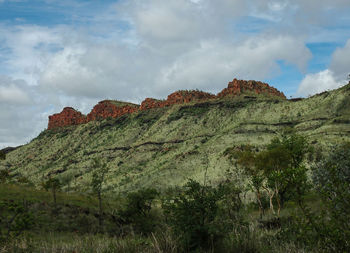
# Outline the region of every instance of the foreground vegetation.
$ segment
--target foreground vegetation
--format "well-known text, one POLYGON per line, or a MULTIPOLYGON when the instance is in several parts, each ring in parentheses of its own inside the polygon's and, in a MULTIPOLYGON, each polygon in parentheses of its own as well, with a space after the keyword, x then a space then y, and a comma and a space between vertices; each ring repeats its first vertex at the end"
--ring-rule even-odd
POLYGON ((212 181, 206 169, 201 180, 190 180, 183 186, 157 189, 144 188, 125 194, 113 194, 104 187, 109 169, 103 158, 95 159, 92 179, 86 187, 90 187, 92 195, 69 192, 62 192, 62 184, 57 176, 51 175, 44 179, 40 187, 35 186, 26 178, 13 177, 7 170, 1 170, 0 201, 0 252, 349 252, 350 248, 350 143, 342 143, 332 146, 328 152, 317 152, 305 137, 292 132, 273 139, 263 148, 244 145, 237 149, 228 149, 225 154, 233 165, 220 182, 212 181))

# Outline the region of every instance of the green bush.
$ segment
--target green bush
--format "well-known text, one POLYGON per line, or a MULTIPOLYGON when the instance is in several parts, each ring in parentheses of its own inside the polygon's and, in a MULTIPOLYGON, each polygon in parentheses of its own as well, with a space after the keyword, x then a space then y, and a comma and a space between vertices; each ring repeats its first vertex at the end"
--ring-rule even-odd
POLYGON ((302 214, 293 216, 288 225, 283 227, 278 236, 285 242, 289 241, 293 241, 302 246, 312 250, 317 249, 318 252, 350 252, 350 216, 349 212, 350 208, 350 143, 340 145, 335 146, 328 155, 315 164, 313 168, 313 180, 317 192, 322 200, 322 204, 319 210, 313 211, 305 204, 300 205, 302 214))
POLYGON ((119 212, 119 214, 124 223, 131 225, 134 231, 141 234, 148 234, 154 231, 156 224, 156 220, 154 216, 151 212, 153 203, 158 194, 157 190, 149 188, 147 189, 142 189, 136 192, 130 193, 127 196, 126 203, 124 209, 119 212))
POLYGON ((329 156, 317 163, 313 169, 313 180, 316 186, 317 191, 320 192, 323 202, 326 209, 323 215, 322 219, 324 223, 322 227, 328 227, 324 234, 329 240, 322 240, 323 242, 327 241, 329 245, 322 245, 325 246, 330 246, 330 250, 341 251, 350 251, 350 169, 350 143, 346 143, 344 144, 333 147, 329 155, 329 156))
POLYGON ((169 199, 163 203, 164 212, 168 223, 173 229, 174 235, 178 236, 181 244, 185 251, 192 251, 200 249, 213 249, 219 240, 223 238, 225 233, 217 219, 219 208, 219 201, 223 200, 224 192, 222 189, 209 186, 204 186, 197 182, 192 180, 191 180, 184 186, 184 191, 176 196, 173 200, 169 199))
POLYGON ((13 239, 21 235, 23 231, 30 229, 34 223, 34 219, 32 214, 24 204, 15 203, 14 201, 2 201, 0 204, 0 245, 3 243, 9 243, 13 239))

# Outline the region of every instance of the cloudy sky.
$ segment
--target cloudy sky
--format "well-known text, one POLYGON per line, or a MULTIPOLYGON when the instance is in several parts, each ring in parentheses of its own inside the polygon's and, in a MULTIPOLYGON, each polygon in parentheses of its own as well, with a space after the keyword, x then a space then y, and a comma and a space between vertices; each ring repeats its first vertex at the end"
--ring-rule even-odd
POLYGON ((64 106, 71 106, 87 114, 99 100, 108 98, 140 103, 145 97, 165 98, 169 93, 179 89, 198 89, 216 93, 225 87, 233 78, 262 80, 281 90, 288 96, 307 96, 343 85, 350 71, 350 0, 113 0, 0 0, 0 148, 27 143, 47 127, 48 115, 61 111, 64 106))

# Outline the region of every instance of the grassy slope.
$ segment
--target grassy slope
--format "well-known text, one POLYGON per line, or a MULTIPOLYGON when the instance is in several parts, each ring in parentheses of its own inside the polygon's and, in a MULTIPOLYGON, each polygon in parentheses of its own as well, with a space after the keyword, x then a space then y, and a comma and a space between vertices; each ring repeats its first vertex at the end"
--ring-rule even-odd
POLYGON ((296 102, 260 97, 256 100, 240 97, 187 104, 135 113, 115 119, 93 122, 75 127, 68 127, 60 130, 44 131, 33 141, 8 154, 6 161, 0 163, 0 168, 9 167, 13 175, 20 174, 27 177, 35 183, 39 183, 49 173, 55 173, 64 182, 66 189, 79 190, 88 190, 91 174, 91 160, 95 157, 104 157, 108 162, 111 169, 108 173, 106 187, 111 192, 123 192, 149 186, 160 188, 182 184, 190 178, 202 181, 207 167, 208 178, 214 182, 219 180, 232 165, 224 153, 226 149, 248 143, 258 146, 266 144, 275 136, 288 127, 292 127, 309 138, 311 142, 326 146, 333 142, 350 141, 350 84, 340 89, 296 102))

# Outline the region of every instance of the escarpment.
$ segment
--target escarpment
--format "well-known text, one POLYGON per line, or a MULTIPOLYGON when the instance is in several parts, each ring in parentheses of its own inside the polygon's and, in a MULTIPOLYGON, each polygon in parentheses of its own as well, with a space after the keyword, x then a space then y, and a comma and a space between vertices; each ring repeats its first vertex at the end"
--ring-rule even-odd
POLYGON ((71 125, 75 125, 82 124, 87 122, 87 117, 73 108, 69 107, 65 107, 61 113, 59 113, 49 116, 49 117, 48 129, 50 129, 67 126, 71 125))
POLYGON ((87 115, 87 120, 89 121, 103 119, 110 117, 114 118, 119 117, 125 114, 129 114, 134 112, 138 110, 140 106, 129 103, 122 104, 124 103, 115 104, 114 101, 108 100, 104 100, 95 105, 91 112, 87 115))
POLYGON ((257 81, 250 81, 240 80, 234 79, 233 81, 229 83, 227 88, 223 89, 217 96, 218 97, 235 96, 248 91, 251 92, 258 94, 263 94, 277 96, 282 98, 286 98, 284 94, 276 89, 276 88, 270 86, 266 83, 261 82, 257 81))
POLYGON ((189 103, 195 101, 202 101, 226 97, 238 96, 247 92, 258 94, 262 94, 279 97, 284 99, 286 98, 284 94, 275 88, 270 86, 266 83, 255 81, 248 81, 235 79, 229 83, 227 88, 224 89, 216 95, 201 91, 195 90, 182 90, 169 94, 166 100, 159 100, 151 98, 146 98, 140 105, 112 100, 104 100, 95 105, 91 112, 86 116, 70 107, 64 108, 62 112, 49 116, 48 130, 73 125, 83 124, 95 120, 120 117, 126 114, 130 114, 142 110, 142 111, 157 108, 161 108, 171 106, 177 104, 189 103))

